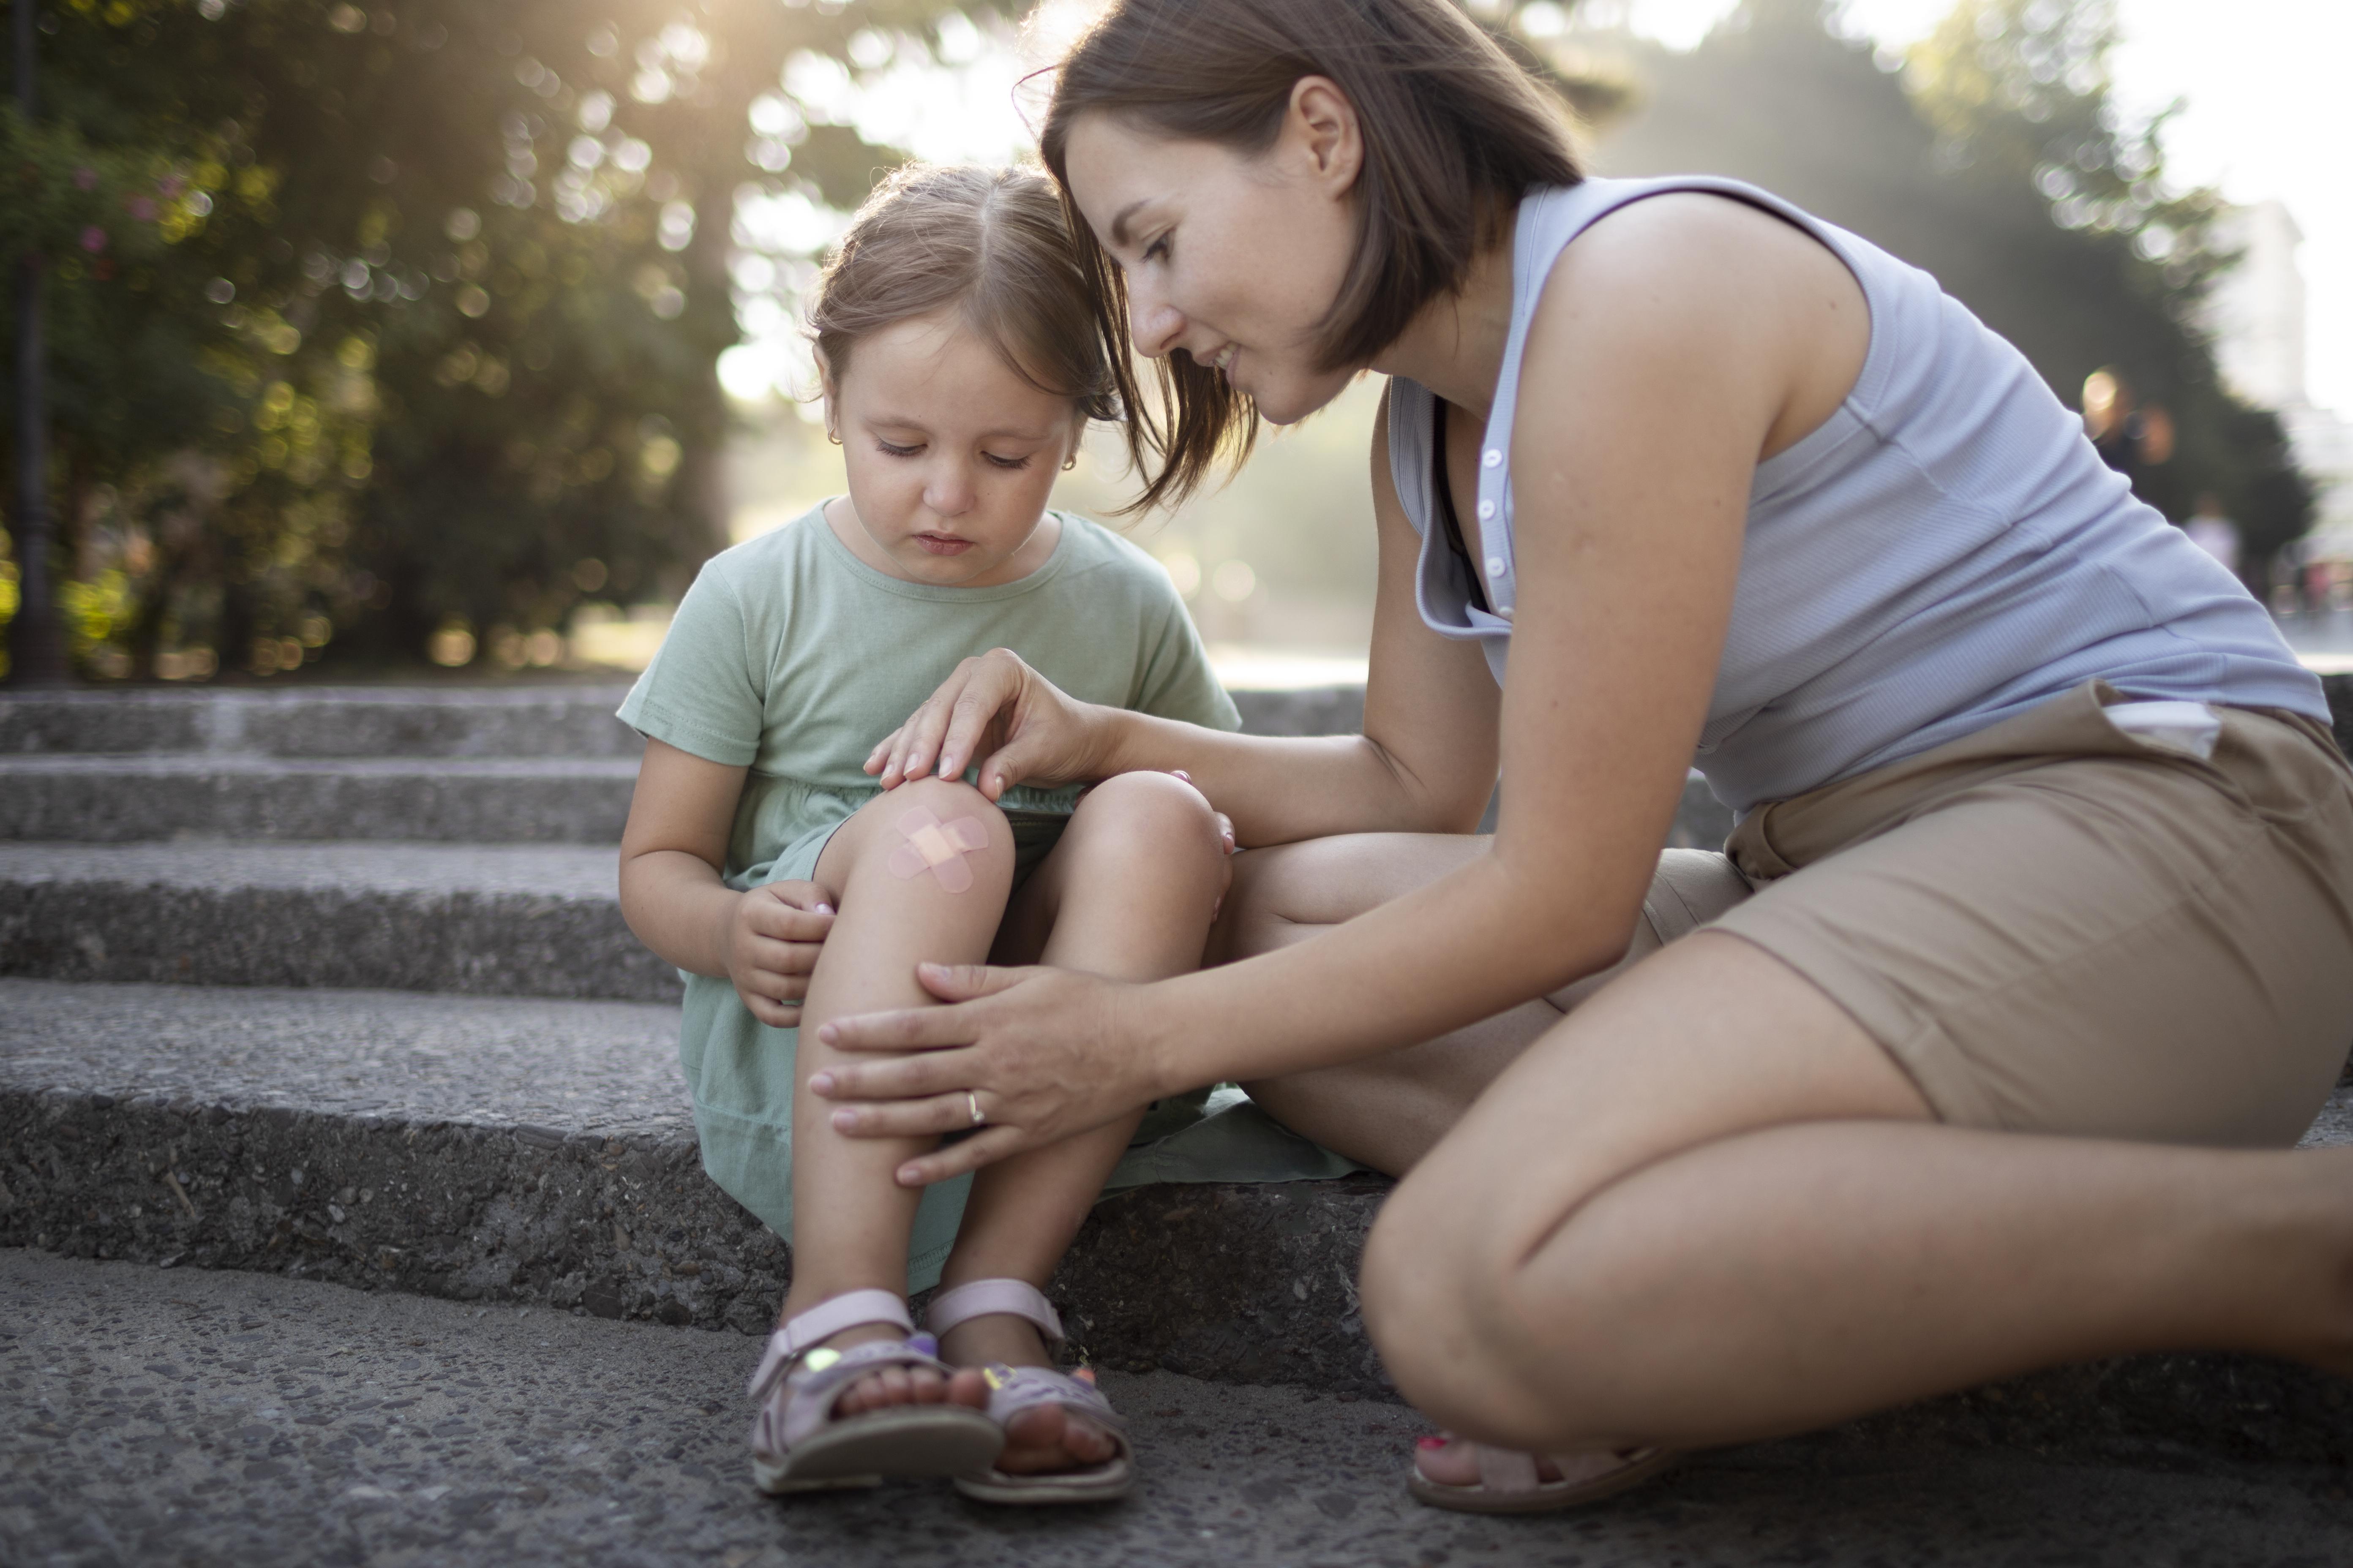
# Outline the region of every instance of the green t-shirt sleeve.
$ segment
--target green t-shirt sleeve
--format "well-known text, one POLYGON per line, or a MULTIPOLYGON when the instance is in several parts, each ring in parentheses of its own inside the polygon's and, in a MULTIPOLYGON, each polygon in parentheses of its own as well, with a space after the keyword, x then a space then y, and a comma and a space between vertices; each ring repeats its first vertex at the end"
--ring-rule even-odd
POLYGON ((702 571, 683 598, 659 649, 617 710, 619 719, 642 734, 725 766, 747 766, 757 757, 765 714, 765 671, 754 663, 746 614, 728 574, 714 561, 702 571))
POLYGON ((1239 731, 1242 721, 1235 704, 1215 675, 1196 628, 1181 599, 1163 577, 1163 601, 1159 608, 1160 626, 1147 657, 1137 697, 1130 706, 1138 711, 1228 731, 1239 731))

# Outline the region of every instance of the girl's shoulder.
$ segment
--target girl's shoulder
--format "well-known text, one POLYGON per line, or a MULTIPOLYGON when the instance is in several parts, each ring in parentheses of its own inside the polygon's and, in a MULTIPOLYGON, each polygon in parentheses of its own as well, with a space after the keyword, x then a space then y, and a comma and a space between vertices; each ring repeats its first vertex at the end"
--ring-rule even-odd
POLYGON ((1064 574, 1091 574, 1094 579, 1089 585, 1090 592, 1100 592, 1106 578, 1130 587, 1148 598, 1166 597, 1181 604, 1166 569, 1149 552, 1116 531, 1079 514, 1056 509, 1065 532, 1061 549, 1068 556, 1064 574))

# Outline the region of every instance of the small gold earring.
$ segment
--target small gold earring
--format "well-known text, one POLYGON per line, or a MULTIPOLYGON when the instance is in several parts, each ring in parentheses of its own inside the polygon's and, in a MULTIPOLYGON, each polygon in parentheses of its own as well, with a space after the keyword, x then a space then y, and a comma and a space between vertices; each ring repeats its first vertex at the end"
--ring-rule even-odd
POLYGON ((827 438, 831 445, 842 446, 842 438, 829 426, 827 432, 827 438))
POLYGON ((1077 455, 1072 455, 1065 460, 1061 467, 1062 471, 1072 471, 1077 465, 1078 459, 1077 455))

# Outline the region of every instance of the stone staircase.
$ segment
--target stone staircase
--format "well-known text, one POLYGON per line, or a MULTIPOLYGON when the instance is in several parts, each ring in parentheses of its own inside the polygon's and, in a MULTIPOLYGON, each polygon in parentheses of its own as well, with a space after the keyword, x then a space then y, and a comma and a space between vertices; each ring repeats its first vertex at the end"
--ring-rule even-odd
MULTIPOLYGON (((702 1177, 675 1056, 677 976, 637 944, 618 917, 614 850, 634 773, 638 741, 612 718, 617 686, 0 694, 0 1244, 171 1266, 248 1268, 469 1300, 543 1303, 598 1315, 758 1332, 789 1277, 788 1249, 702 1177)), ((1055 1287, 1089 1354, 1115 1365, 1378 1396, 1387 1389, 1355 1308, 1354 1262, 1386 1184, 1363 1176, 1332 1184, 1144 1188, 1100 1205, 1055 1287)), ((2242 1358, 2171 1356, 2075 1368, 1904 1413, 1906 1432, 1978 1430, 1993 1410, 2033 1411, 2034 1431, 2134 1429, 2168 1443, 2200 1422, 2278 1432, 2256 1447, 2343 1464, 2353 1433, 2341 1384, 2242 1358)), ((1266 733, 1348 733, 1361 722, 1360 692, 1239 693, 1249 729, 1266 733)), ((1677 822, 1677 842, 1714 842, 1729 823, 1699 785, 1677 822)), ((2353 1103, 2341 1093, 2311 1141, 2353 1142, 2353 1103)), ((2340 738, 2353 731, 2353 680, 2337 680, 2340 738)))

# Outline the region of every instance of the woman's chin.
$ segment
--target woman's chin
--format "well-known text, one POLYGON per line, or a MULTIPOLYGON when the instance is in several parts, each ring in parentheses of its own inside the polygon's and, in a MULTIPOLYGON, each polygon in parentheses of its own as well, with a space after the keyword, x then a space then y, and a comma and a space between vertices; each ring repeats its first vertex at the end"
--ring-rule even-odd
POLYGON ((1353 377, 1348 374, 1283 381, 1264 388, 1240 388, 1250 395, 1259 417, 1278 427, 1300 423, 1330 405, 1345 391, 1353 377))

